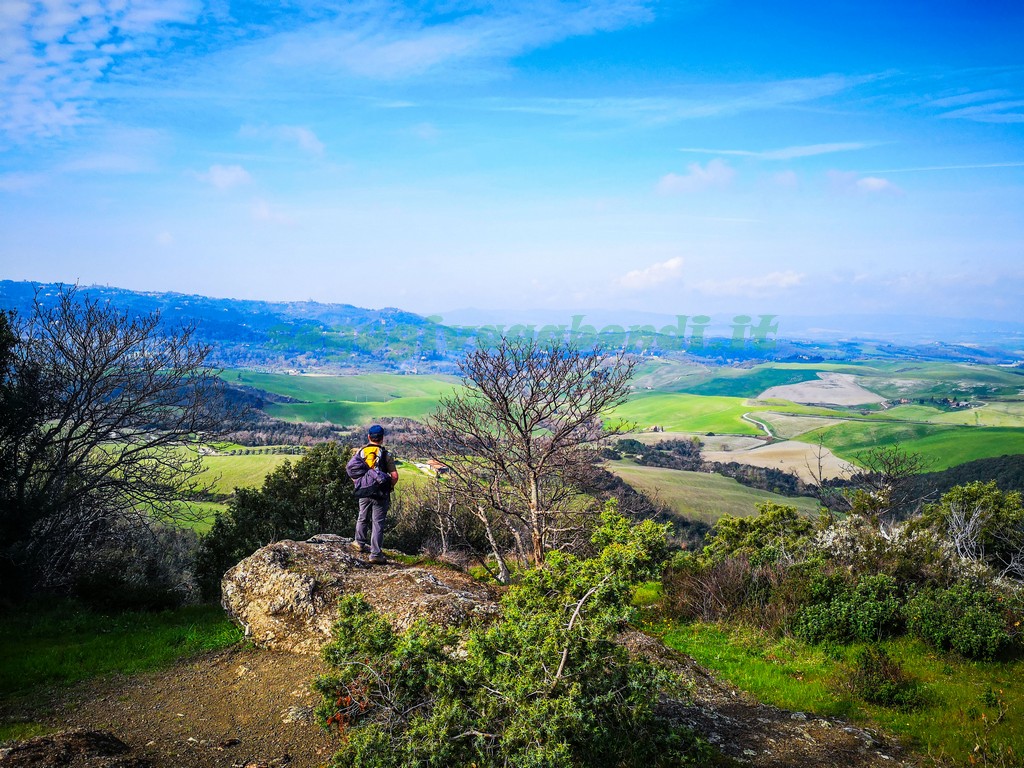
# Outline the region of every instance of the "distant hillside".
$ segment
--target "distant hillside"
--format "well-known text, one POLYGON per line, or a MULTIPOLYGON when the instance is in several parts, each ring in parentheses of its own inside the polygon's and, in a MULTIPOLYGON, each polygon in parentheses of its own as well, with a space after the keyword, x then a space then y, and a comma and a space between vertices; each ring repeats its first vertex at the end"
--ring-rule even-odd
MULTIPOLYGON (((862 339, 804 340, 761 333, 761 341, 755 341, 753 326, 741 330, 742 341, 733 342, 731 328, 713 324, 706 329, 672 326, 625 322, 636 313, 605 311, 609 317, 620 313, 624 319, 608 325, 581 323, 532 324, 493 325, 480 327, 447 325, 396 308, 368 309, 349 305, 312 302, 273 302, 214 298, 176 293, 139 292, 115 287, 91 286, 79 289, 82 295, 109 301, 130 312, 145 313, 159 310, 167 325, 196 324, 198 339, 213 346, 212 363, 227 368, 283 370, 293 369, 340 373, 363 372, 452 373, 469 345, 494 343, 500 335, 541 335, 562 332, 583 348, 596 343, 608 349, 623 348, 653 357, 687 358, 714 365, 743 365, 767 361, 804 363, 843 362, 869 358, 882 360, 967 362, 991 364, 1014 362, 1020 353, 1000 348, 936 342, 921 345, 887 343, 862 339)), ((51 283, 0 281, 0 308, 26 312, 37 294, 43 303, 55 301, 60 285, 51 283)), ((801 379, 799 374, 774 374, 773 384, 801 379)), ((751 382, 751 394, 765 382, 751 382)))
MULTIPOLYGON (((79 289, 81 294, 112 303, 129 312, 141 314, 159 311, 166 325, 196 324, 198 339, 213 346, 213 364, 227 367, 311 368, 340 370, 416 370, 422 367, 437 371, 451 369, 449 343, 469 338, 469 333, 450 330, 415 314, 392 308, 366 309, 344 304, 323 304, 315 302, 271 302, 225 299, 174 293, 140 292, 117 288, 92 286, 79 289)), ((0 308, 26 313, 37 294, 44 305, 55 301, 60 285, 25 282, 0 281, 0 308)))

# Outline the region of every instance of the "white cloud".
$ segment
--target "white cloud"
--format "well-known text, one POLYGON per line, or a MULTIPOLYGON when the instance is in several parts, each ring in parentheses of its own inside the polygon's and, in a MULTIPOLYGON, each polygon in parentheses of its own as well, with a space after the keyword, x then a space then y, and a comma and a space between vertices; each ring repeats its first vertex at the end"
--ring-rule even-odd
POLYGON ((283 141, 294 144, 303 151, 315 156, 323 156, 325 147, 314 131, 307 127, 294 125, 260 126, 244 125, 239 131, 239 135, 246 138, 263 138, 283 141))
POLYGON ((832 170, 827 173, 828 178, 834 189, 844 192, 856 192, 868 194, 885 193, 899 193, 903 191, 889 180, 876 176, 862 176, 857 173, 832 170))
POLYGON ((972 105, 952 110, 941 115, 944 118, 968 119, 976 122, 1009 124, 1024 122, 1024 100, 999 100, 988 103, 972 105))
POLYGON ((174 237, 169 231, 162 231, 157 234, 155 239, 158 245, 162 247, 168 247, 174 243, 174 237))
POLYGON ((374 2, 335 5, 336 12, 320 12, 320 20, 253 46, 249 56, 275 67, 306 69, 313 66, 329 74, 341 70, 376 80, 406 78, 453 66, 465 67, 469 63, 505 62, 525 52, 577 36, 613 30, 652 19, 646 0, 542 0, 525 4, 478 2, 445 4, 434 14, 422 11, 423 5, 374 2))
POLYGON ((220 165, 216 164, 211 166, 207 172, 193 174, 197 179, 209 184, 222 191, 251 181, 252 179, 249 173, 240 165, 220 165))
POLYGON ((846 142, 842 143, 826 143, 794 146, 771 150, 760 151, 737 149, 683 148, 678 150, 685 153, 706 154, 713 154, 731 156, 747 156, 760 159, 775 160, 787 160, 833 153, 865 149, 878 145, 870 142, 846 142))
POLYGON ((684 263, 683 257, 674 257, 665 261, 656 263, 642 269, 631 271, 616 279, 615 284, 621 288, 629 290, 638 291, 652 288, 677 279, 681 276, 684 263))
POLYGON ((720 187, 728 185, 735 176, 735 172, 728 164, 718 159, 710 160, 703 168, 698 162, 688 165, 688 173, 681 175, 673 173, 667 174, 660 179, 657 185, 657 191, 664 195, 692 192, 714 187, 720 187))
POLYGON ((252 210, 252 215, 254 220, 262 222, 278 224, 293 224, 296 220, 293 216, 283 213, 271 206, 269 202, 263 199, 257 199, 253 201, 252 210))
MULTIPOLYGON (((721 84, 691 87, 688 95, 676 97, 591 98, 536 99, 512 102, 492 101, 494 110, 566 116, 590 121, 599 120, 661 124, 684 120, 727 116, 799 105, 837 94, 877 79, 873 76, 849 77, 838 75, 827 75, 815 78, 748 83, 721 84)), ((787 148, 771 152, 805 150, 820 153, 862 147, 842 144, 828 144, 787 148)), ((719 151, 691 149, 695 151, 719 154, 760 154, 744 150, 719 151)))
POLYGON ((894 184, 886 179, 878 177, 864 177, 857 180, 856 185, 859 189, 870 193, 879 192, 886 192, 897 191, 898 189, 894 184))
POLYGON ((781 187, 788 188, 794 188, 798 186, 799 182, 797 174, 792 170, 786 170, 773 175, 773 179, 774 183, 781 187))
POLYGON ((156 46, 174 34, 174 25, 193 22, 202 10, 197 0, 64 0, 4 0, 0 7, 0 130, 19 141, 34 136, 52 136, 84 121, 91 106, 91 88, 127 55, 137 55, 156 46))
POLYGON ((739 277, 720 280, 706 280, 696 283, 693 287, 702 293, 715 296, 762 296, 777 291, 792 288, 801 284, 805 278, 804 274, 789 270, 772 272, 764 275, 739 277))

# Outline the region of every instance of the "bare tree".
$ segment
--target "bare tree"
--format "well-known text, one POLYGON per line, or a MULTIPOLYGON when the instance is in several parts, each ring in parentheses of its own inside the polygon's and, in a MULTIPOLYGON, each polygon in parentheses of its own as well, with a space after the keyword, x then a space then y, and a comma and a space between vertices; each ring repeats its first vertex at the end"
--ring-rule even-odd
POLYGON ((906 449, 897 443, 886 446, 879 446, 857 454, 857 461, 865 470, 853 478, 856 488, 853 506, 854 510, 866 514, 882 524, 914 512, 925 498, 915 494, 914 477, 930 468, 934 462, 921 454, 906 449))
POLYGON ((554 541, 564 538, 571 526, 568 501, 577 494, 592 462, 592 446, 602 438, 627 431, 625 424, 608 427, 602 421, 609 410, 625 401, 636 362, 620 352, 606 356, 600 349, 584 351, 565 344, 503 339, 495 349, 475 349, 459 364, 465 387, 443 400, 428 421, 428 453, 449 467, 444 481, 477 512, 498 563, 500 579, 507 580, 509 572, 503 556, 507 542, 522 557, 539 565, 554 541))
POLYGON ((0 486, 4 566, 32 570, 34 578, 53 583, 66 574, 77 552, 106 534, 131 528, 116 524, 126 519, 175 521, 191 513, 188 500, 204 489, 197 445, 229 425, 222 407, 220 379, 204 366, 209 349, 193 341, 194 327, 164 328, 158 314, 135 316, 85 296, 74 287, 63 288, 53 302, 37 295, 31 313, 12 324, 14 342, 5 361, 4 380, 23 383, 32 406, 20 414, 18 431, 0 433, 0 450, 5 458, 0 486))

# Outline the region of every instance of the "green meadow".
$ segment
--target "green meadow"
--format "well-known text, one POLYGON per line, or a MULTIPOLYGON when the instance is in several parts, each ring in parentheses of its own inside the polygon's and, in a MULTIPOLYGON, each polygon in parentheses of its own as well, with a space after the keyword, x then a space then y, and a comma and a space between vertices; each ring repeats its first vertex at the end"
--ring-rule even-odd
POLYGON ((763 434, 755 425, 742 419, 742 415, 750 410, 742 398, 715 396, 708 397, 696 395, 649 392, 644 392, 636 395, 611 413, 611 419, 622 419, 628 422, 634 422, 642 429, 658 424, 669 431, 696 432, 720 432, 752 435, 763 434))
POLYGON ((923 423, 854 422, 850 421, 816 429, 798 436, 797 440, 816 444, 820 438, 826 447, 842 458, 856 462, 857 455, 872 448, 897 444, 909 451, 919 453, 932 462, 930 470, 937 471, 977 459, 1024 453, 1024 430, 1005 427, 976 427, 923 423))
POLYGON ((221 374, 224 379, 233 383, 251 386, 300 401, 295 403, 268 403, 264 409, 271 416, 289 421, 304 422, 327 422, 344 426, 351 426, 386 417, 402 417, 421 420, 435 409, 439 399, 459 385, 459 379, 450 376, 382 374, 332 375, 284 374, 229 370, 221 374))
POLYGON ((266 454, 252 454, 248 455, 231 455, 203 456, 203 463, 206 475, 214 482, 213 492, 222 495, 231 495, 236 487, 255 487, 261 485, 265 476, 286 461, 296 461, 302 457, 298 455, 266 454))
POLYGON ((364 402, 384 402, 401 398, 430 397, 437 398, 459 385, 460 380, 455 376, 383 374, 325 375, 267 373, 232 370, 227 370, 221 376, 229 382, 251 386, 284 396, 307 402, 330 402, 341 401, 364 402))
POLYGON ((608 469, 636 488, 643 491, 655 499, 668 505, 680 516, 712 523, 723 515, 744 516, 756 514, 758 503, 773 502, 796 507, 809 514, 817 513, 818 507, 816 500, 805 497, 788 497, 745 486, 730 478, 715 474, 642 466, 629 461, 607 462, 608 469))

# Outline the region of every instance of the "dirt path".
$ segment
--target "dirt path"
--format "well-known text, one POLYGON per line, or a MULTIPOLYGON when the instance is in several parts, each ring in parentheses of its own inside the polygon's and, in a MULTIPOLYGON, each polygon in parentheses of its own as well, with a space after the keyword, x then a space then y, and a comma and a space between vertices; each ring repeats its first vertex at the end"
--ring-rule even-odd
MULTIPOLYGON (((4 718, 30 718, 57 728, 79 727, 111 731, 157 768, 310 768, 324 765, 340 746, 338 739, 323 732, 313 721, 312 708, 317 701, 308 684, 324 667, 313 657, 249 649, 233 649, 203 656, 160 672, 87 684, 0 712, 4 718)), ((690 658, 669 651, 651 637, 633 632, 622 638, 629 650, 656 658, 693 682, 693 702, 666 701, 663 705, 676 720, 693 728, 738 763, 760 766, 811 768, 829 766, 867 768, 919 765, 898 747, 869 732, 838 721, 815 718, 766 706, 720 681, 690 658)))
POLYGON ((312 679, 325 670, 317 658, 293 654, 239 648, 205 655, 159 672, 87 684, 64 692, 55 692, 51 701, 0 712, 0 716, 33 719, 56 728, 78 727, 110 731, 158 768, 312 768, 325 764, 340 744, 316 725, 311 711, 318 698, 309 690, 312 679))
POLYGON ((690 702, 667 700, 661 704, 678 721, 690 727, 738 763, 763 768, 841 768, 920 767, 923 763, 895 742, 869 730, 852 726, 843 721, 784 710, 763 704, 747 694, 720 680, 688 656, 669 650, 657 640, 639 632, 629 632, 619 639, 632 654, 640 654, 679 674, 692 683, 690 702))

